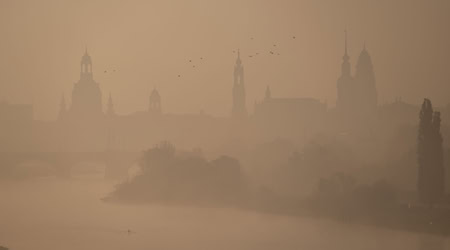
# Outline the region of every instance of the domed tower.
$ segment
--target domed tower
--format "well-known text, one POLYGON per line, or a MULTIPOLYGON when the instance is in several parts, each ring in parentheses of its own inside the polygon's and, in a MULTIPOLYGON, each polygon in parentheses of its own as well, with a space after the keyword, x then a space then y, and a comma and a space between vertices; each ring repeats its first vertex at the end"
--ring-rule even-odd
POLYGON ((374 73, 372 61, 364 43, 363 51, 361 51, 356 67, 355 81, 357 86, 359 90, 359 102, 362 108, 366 112, 372 112, 376 110, 377 104, 377 95, 375 75, 374 73))
POLYGON ((237 118, 242 118, 247 116, 246 103, 246 97, 244 81, 244 70, 241 59, 240 58, 240 52, 238 49, 238 55, 234 69, 234 83, 232 92, 233 96, 232 117, 237 118))
POLYGON ((74 84, 72 92, 72 103, 70 109, 71 116, 76 119, 97 118, 103 116, 102 105, 102 96, 100 88, 98 83, 94 81, 93 77, 92 64, 92 60, 88 53, 86 48, 85 54, 82 57, 80 65, 81 67, 80 74, 80 78, 78 82, 74 84))
POLYGON ((93 79, 92 66, 92 62, 91 58, 88 53, 86 47, 85 53, 82 57, 80 64, 81 69, 80 74, 80 79, 93 79))
POLYGON ((353 77, 351 75, 351 67, 348 54, 347 45, 347 31, 345 31, 345 50, 341 67, 341 74, 337 81, 337 98, 336 107, 339 111, 343 112, 347 112, 351 111, 355 104, 356 106, 355 99, 356 93, 354 81, 353 77))
POLYGON ((161 102, 161 98, 159 92, 154 88, 149 98, 149 113, 158 115, 162 113, 161 102))

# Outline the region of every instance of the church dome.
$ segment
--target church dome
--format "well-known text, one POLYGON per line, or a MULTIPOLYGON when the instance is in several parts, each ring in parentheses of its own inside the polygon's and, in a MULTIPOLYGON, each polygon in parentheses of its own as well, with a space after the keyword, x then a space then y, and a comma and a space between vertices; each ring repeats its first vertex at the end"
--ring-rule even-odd
POLYGON ((357 70, 371 70, 373 67, 371 57, 367 50, 365 46, 364 47, 359 56, 357 63, 357 70))

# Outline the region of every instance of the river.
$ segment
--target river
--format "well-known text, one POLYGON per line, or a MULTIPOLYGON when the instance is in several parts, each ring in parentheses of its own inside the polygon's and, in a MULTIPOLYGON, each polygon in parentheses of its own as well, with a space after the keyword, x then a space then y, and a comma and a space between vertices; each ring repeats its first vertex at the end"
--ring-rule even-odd
POLYGON ((154 205, 122 205, 105 203, 101 199, 113 189, 115 183, 98 179, 80 179, 62 180, 51 178, 21 181, 0 181, 0 244, 14 250, 111 250, 168 249, 191 250, 206 249, 249 250, 253 249, 264 250, 274 249, 281 250, 295 249, 316 250, 397 250, 401 249, 422 250, 439 250, 450 249, 450 242, 448 238, 388 230, 374 227, 346 224, 325 220, 260 213, 229 208, 203 208, 154 205))

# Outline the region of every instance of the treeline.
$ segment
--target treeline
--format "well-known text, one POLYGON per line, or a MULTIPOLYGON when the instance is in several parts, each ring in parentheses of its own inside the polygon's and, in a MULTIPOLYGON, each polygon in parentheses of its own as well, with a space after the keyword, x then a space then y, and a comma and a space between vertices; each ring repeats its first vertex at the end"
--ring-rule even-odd
POLYGON ((222 156, 216 159, 209 161, 199 154, 194 153, 185 155, 177 154, 175 147, 168 142, 164 142, 144 152, 140 160, 140 173, 133 178, 118 185, 113 193, 106 199, 135 202, 162 202, 169 203, 222 204, 233 205, 241 202, 247 192, 247 182, 238 160, 227 156, 222 156))

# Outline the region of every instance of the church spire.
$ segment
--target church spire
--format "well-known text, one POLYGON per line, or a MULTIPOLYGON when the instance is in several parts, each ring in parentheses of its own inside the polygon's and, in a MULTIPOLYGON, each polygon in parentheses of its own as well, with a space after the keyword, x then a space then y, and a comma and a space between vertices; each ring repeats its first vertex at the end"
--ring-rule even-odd
POLYGON ((247 116, 246 103, 246 98, 244 80, 244 69, 240 56, 240 51, 238 48, 238 55, 236 60, 236 64, 234 67, 234 81, 232 93, 233 93, 233 95, 232 116, 238 118, 242 118, 246 116, 247 116))
POLYGON ((241 65, 240 50, 239 48, 238 51, 237 55, 238 53, 236 61, 236 65, 241 65))
POLYGON ((271 99, 271 92, 269 84, 266 89, 265 95, 265 99, 267 100, 271 99))
POLYGON ((347 30, 344 30, 345 37, 344 46, 344 51, 343 62, 341 68, 341 75, 350 76, 351 74, 351 68, 349 60, 350 59, 348 55, 348 51, 347 34, 347 30))

